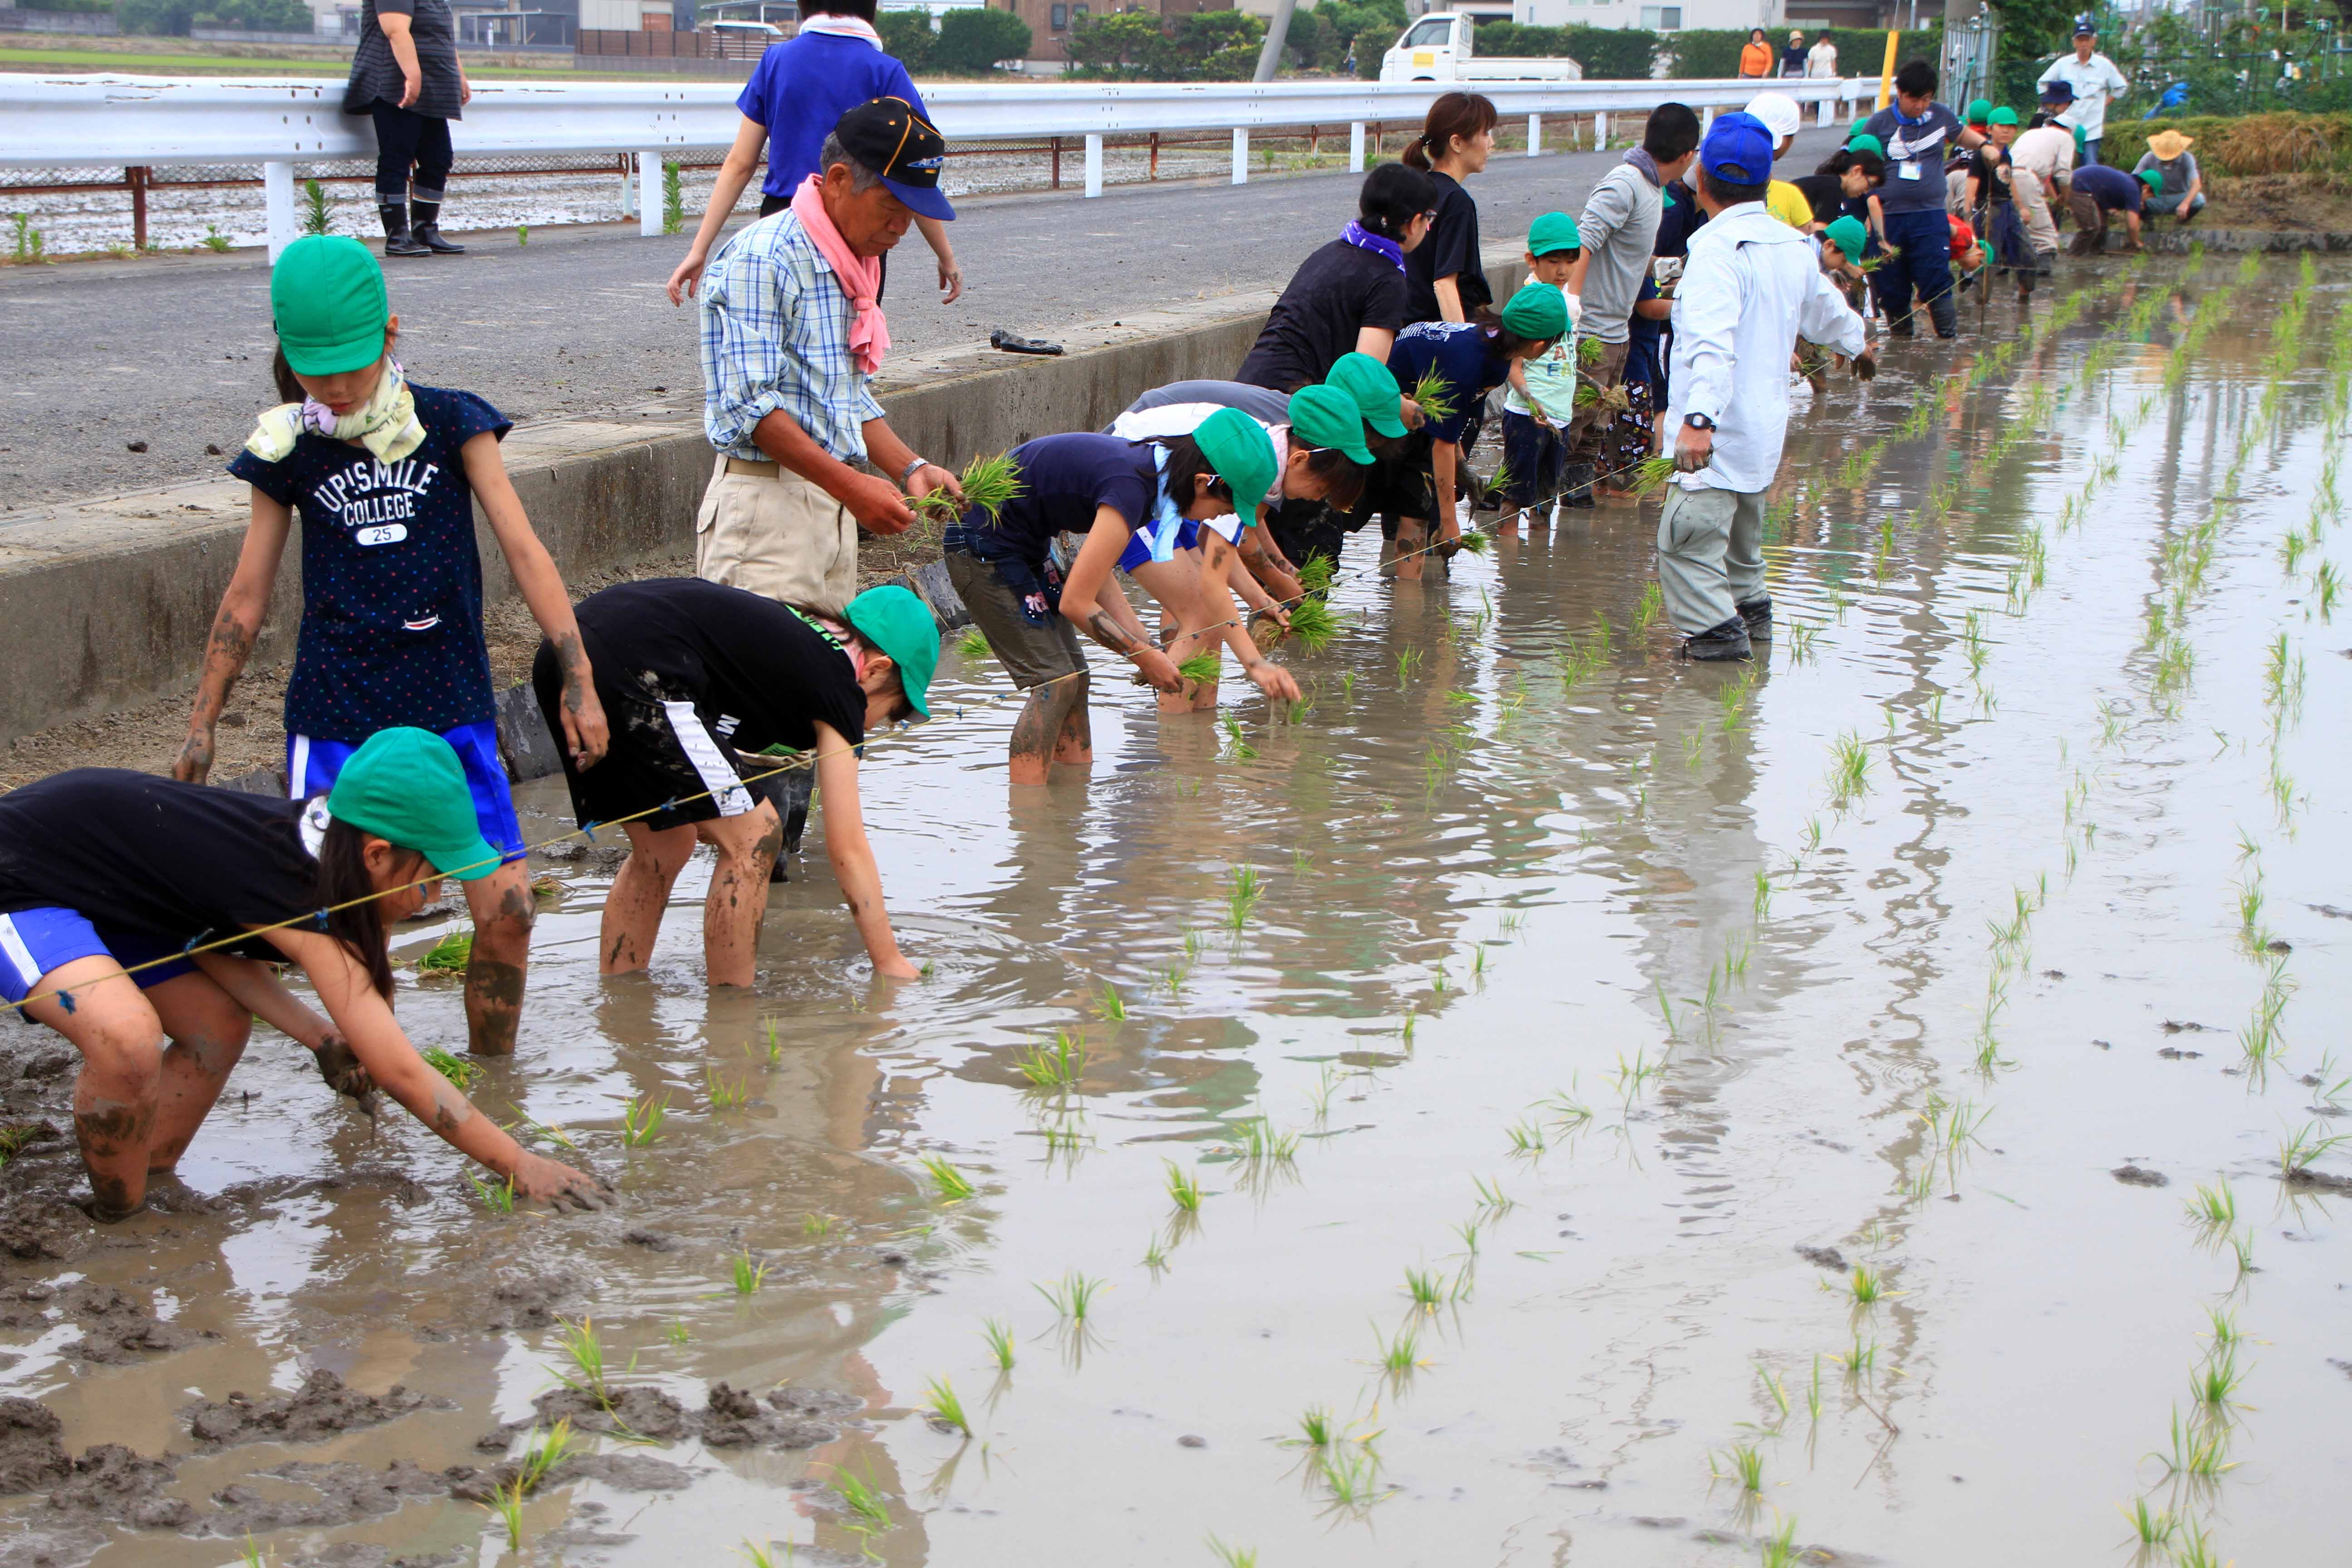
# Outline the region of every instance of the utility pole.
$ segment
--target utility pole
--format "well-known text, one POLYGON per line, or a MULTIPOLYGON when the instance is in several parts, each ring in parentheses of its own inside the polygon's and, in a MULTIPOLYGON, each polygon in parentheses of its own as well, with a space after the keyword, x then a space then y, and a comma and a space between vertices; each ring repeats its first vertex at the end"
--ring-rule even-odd
POLYGON ((1260 83, 1272 81, 1276 75, 1297 0, 1276 0, 1275 11, 1270 20, 1253 79, 1260 83))

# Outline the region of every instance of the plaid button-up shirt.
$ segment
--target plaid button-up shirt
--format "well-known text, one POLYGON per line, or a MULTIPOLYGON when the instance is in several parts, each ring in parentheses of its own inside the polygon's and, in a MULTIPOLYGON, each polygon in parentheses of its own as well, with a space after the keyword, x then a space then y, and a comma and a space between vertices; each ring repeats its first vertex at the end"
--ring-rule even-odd
POLYGON ((883 414, 848 345, 853 310, 830 267, 797 216, 786 209, 741 231, 708 269, 701 290, 700 353, 705 386, 705 427, 711 447, 726 457, 765 460, 752 435, 761 417, 781 408, 830 454, 844 462, 861 462, 866 455, 861 426, 883 414))

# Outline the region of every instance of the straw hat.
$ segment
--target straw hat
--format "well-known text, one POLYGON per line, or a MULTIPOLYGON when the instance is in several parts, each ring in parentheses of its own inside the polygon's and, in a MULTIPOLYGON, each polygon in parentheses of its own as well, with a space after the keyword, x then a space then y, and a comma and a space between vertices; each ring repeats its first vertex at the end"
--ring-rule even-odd
POLYGON ((2193 143, 2194 138, 2168 129, 2151 134, 2147 140, 2148 149, 2160 160, 2168 162, 2177 158, 2193 143))

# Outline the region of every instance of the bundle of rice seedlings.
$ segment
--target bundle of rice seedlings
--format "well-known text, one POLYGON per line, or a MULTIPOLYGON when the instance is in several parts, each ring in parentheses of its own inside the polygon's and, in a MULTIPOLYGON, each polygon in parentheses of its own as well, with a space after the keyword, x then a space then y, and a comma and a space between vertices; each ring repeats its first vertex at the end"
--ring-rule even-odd
POLYGON ((1675 459, 1670 456, 1657 456, 1643 460, 1635 467, 1634 490, 1637 495, 1646 496, 1656 492, 1664 487, 1675 471, 1675 459))
POLYGON ((445 935, 416 963, 420 973, 441 973, 462 974, 469 964, 473 936, 472 931, 454 931, 445 935))
POLYGON ((1317 553, 1308 556, 1299 566, 1298 578, 1303 589, 1309 595, 1318 595, 1328 592, 1333 584, 1336 569, 1335 559, 1328 554, 1317 553))
POLYGON ((1310 596, 1289 609, 1290 629, 1308 652, 1319 652, 1333 640, 1339 628, 1339 618, 1324 601, 1310 596))
POLYGON ((1007 452, 974 458, 958 479, 964 496, 961 501, 945 489, 936 490, 908 502, 919 518, 943 523, 957 521, 970 510, 978 510, 993 525, 1004 506, 1024 492, 1018 468, 1007 452))
POLYGON ((1185 659, 1177 666, 1178 675, 1190 685, 1203 684, 1217 680, 1222 667, 1219 656, 1215 651, 1203 651, 1185 659))
POLYGON ((1416 383, 1412 395, 1413 400, 1431 421, 1442 423, 1451 421, 1456 411, 1450 385, 1433 367, 1424 372, 1416 383))
POLYGON ((1589 365, 1599 362, 1604 352, 1603 345, 1597 338, 1586 337, 1578 339, 1577 356, 1580 366, 1589 365))
POLYGON ((1492 536, 1480 530, 1473 528, 1465 530, 1454 542, 1460 550, 1475 554, 1486 554, 1492 549, 1492 536))

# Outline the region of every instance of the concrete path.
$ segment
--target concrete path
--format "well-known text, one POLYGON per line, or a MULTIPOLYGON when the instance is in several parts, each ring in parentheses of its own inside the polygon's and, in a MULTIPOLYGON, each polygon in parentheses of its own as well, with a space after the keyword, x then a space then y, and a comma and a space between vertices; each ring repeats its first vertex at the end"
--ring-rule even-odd
MULTIPOLYGON (((213 475, 249 431, 251 414, 270 403, 268 270, 257 252, 0 269, 0 340, 7 343, 8 375, 0 381, 0 491, 7 510, 213 475)), ((966 201, 954 231, 969 289, 954 308, 935 302, 928 251, 913 236, 894 254, 892 331, 900 350, 930 354, 1001 327, 1048 337, 1066 323, 1118 318, 1119 311, 1281 287, 1302 258, 1352 217, 1356 176, 1340 174, 1271 177, 1239 188, 1221 184, 1121 189, 1098 200, 1031 195, 966 201)), ((391 263, 393 305, 403 317, 402 357, 417 380, 476 390, 519 421, 699 400, 693 315, 669 307, 661 288, 687 243, 683 236, 647 240, 614 226, 537 229, 525 248, 509 233, 466 235, 468 256, 391 263)), ((1620 153, 1498 157, 1472 184, 1490 247, 1551 208, 1579 211, 1591 184, 1620 153)), ((1843 132, 1808 131, 1783 162, 1783 173, 1808 171, 1842 142, 1843 132)))

